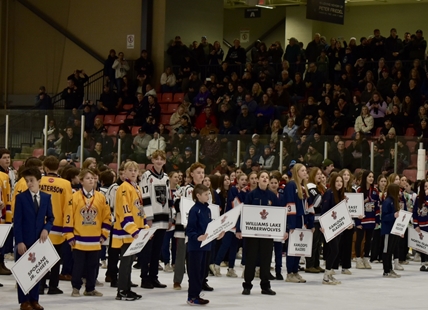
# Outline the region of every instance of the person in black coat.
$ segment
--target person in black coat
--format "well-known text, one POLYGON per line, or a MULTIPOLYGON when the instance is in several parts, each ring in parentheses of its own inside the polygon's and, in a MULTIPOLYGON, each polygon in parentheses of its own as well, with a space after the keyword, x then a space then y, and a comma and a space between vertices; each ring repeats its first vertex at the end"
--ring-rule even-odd
POLYGON ((117 59, 116 53, 114 49, 111 49, 107 58, 105 61, 104 66, 104 76, 107 80, 109 83, 111 89, 114 85, 115 81, 115 69, 112 68, 113 65, 115 60, 117 59))
POLYGON ((141 53, 141 57, 136 60, 135 63, 134 68, 137 73, 137 75, 142 76, 146 76, 146 82, 150 82, 150 78, 151 78, 154 72, 154 66, 152 61, 148 58, 148 54, 147 50, 142 50, 141 53))
POLYGON ((229 64, 240 64, 242 65, 246 63, 246 54, 245 49, 240 46, 240 41, 236 38, 233 43, 234 45, 233 47, 229 48, 227 55, 225 59, 229 64))

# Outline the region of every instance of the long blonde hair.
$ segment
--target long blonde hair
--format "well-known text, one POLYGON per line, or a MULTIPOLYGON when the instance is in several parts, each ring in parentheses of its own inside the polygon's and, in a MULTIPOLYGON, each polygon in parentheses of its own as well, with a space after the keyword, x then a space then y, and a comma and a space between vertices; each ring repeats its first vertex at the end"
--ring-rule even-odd
POLYGON ((307 180, 303 180, 299 178, 298 173, 299 170, 303 167, 307 168, 302 164, 298 163, 299 164, 295 164, 292 170, 292 179, 295 181, 298 193, 299 200, 304 198, 303 193, 304 189, 306 197, 308 197, 307 182, 307 180), (303 190, 302 191, 302 186, 303 188, 303 190))

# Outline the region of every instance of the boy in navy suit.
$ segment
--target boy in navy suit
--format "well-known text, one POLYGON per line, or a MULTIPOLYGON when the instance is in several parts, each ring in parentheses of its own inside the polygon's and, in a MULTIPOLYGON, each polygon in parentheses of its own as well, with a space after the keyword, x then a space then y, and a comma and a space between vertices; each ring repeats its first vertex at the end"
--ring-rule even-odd
MULTIPOLYGON (((16 196, 14 220, 14 227, 15 243, 17 248, 17 252, 15 256, 16 261, 40 238, 40 242, 44 242, 48 239, 49 232, 52 227, 54 220, 50 195, 40 191, 39 187, 41 176, 40 170, 34 167, 23 169, 21 175, 26 182, 29 189, 16 196)), ((44 308, 38 303, 39 297, 39 284, 36 284, 26 296, 18 285, 18 298, 21 310, 43 310, 44 308)))

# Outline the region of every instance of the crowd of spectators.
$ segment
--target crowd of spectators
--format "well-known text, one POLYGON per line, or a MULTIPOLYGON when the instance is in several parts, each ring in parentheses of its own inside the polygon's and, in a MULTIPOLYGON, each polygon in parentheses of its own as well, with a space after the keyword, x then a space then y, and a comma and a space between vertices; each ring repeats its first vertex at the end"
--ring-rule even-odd
MULTIPOLYGON (((347 41, 335 37, 329 40, 317 33, 306 46, 295 38, 290 38, 284 52, 279 40, 269 46, 260 41, 247 53, 238 40, 224 53, 218 40, 211 44, 206 36, 187 47, 177 35, 166 51, 172 65, 166 68, 160 78, 160 87, 157 93, 153 86, 154 65, 144 49, 139 59, 133 62, 136 79, 129 76, 130 65, 121 54, 111 50, 105 64, 104 74, 107 82, 97 103, 83 101, 83 84, 87 77, 81 69, 68 78, 68 86, 63 93, 66 109, 73 109, 60 144, 52 138, 51 152, 61 157, 78 158, 79 154, 73 143, 74 136, 80 136, 80 114, 85 115, 85 155, 99 156, 100 161, 110 162, 117 159, 117 137, 122 139, 122 159, 130 158, 147 163, 153 149, 157 147, 169 152, 168 164, 174 167, 186 168, 186 164, 195 159, 196 140, 200 141, 198 158, 213 169, 220 161, 230 163, 236 160, 236 140, 242 141, 241 151, 246 151, 242 164, 269 170, 277 170, 279 166, 279 140, 283 141, 283 169, 287 169, 292 160, 319 167, 324 158, 324 145, 328 142, 328 154, 337 168, 369 168, 369 140, 376 141, 376 156, 382 159, 378 173, 391 171, 396 155, 401 172, 410 165, 410 150, 402 135, 413 135, 428 146, 427 112, 428 108, 428 82, 426 66, 426 42, 420 29, 415 34, 405 33, 404 40, 398 37, 396 29, 392 29, 386 39, 377 28, 371 36, 347 41), (111 135, 102 123, 104 115, 127 115, 116 134, 111 135), (163 95, 181 93, 181 102, 164 102, 163 95), (392 152, 396 141, 400 142, 398 154, 392 152), (169 103, 176 106, 173 111, 167 109, 169 103)), ((43 105, 44 96, 40 96, 39 104, 43 105)))

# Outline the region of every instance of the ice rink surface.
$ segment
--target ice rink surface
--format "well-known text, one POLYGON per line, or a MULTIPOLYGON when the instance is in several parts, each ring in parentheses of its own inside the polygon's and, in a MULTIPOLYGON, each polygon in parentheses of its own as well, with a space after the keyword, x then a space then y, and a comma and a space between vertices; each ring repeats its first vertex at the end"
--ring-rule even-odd
MULTIPOLYGON (((382 264, 372 264, 373 270, 363 270, 351 269, 353 275, 343 275, 336 271, 336 279, 343 281, 341 285, 331 286, 322 284, 322 274, 299 273, 308 281, 304 284, 296 283, 289 283, 274 280, 270 283, 277 296, 260 295, 259 279, 255 279, 250 297, 242 295, 242 269, 237 262, 236 272, 240 278, 229 278, 225 276, 228 268, 221 268, 223 277, 209 277, 209 284, 216 289, 212 292, 203 292, 204 298, 210 300, 209 305, 200 307, 225 310, 234 309, 260 309, 265 310, 278 309, 294 309, 298 310, 311 309, 344 309, 348 310, 355 309, 378 310, 393 309, 427 309, 427 294, 428 272, 419 272, 420 263, 412 262, 408 265, 404 265, 404 271, 397 271, 402 277, 398 279, 382 278, 382 264)), ((105 295, 101 297, 85 297, 75 298, 71 297, 71 282, 60 281, 60 288, 65 291, 63 295, 42 295, 39 302, 47 310, 67 310, 146 309, 184 309, 192 307, 186 304, 188 283, 185 275, 181 291, 172 290, 172 274, 159 271, 159 278, 161 282, 169 286, 164 289, 156 289, 150 290, 139 288, 132 289, 143 296, 141 300, 135 301, 115 301, 116 289, 110 287, 108 283, 104 283, 104 287, 96 288, 105 295)), ((0 281, 4 286, 0 291, 0 310, 6 310, 19 309, 13 276, 0 276, 0 281)), ((140 284, 139 270, 132 269, 132 282, 140 284)), ((100 269, 98 280, 104 282, 105 269, 100 269)), ((11 266, 13 262, 7 262, 7 266, 11 266)), ((285 268, 282 273, 285 279, 285 268)))

